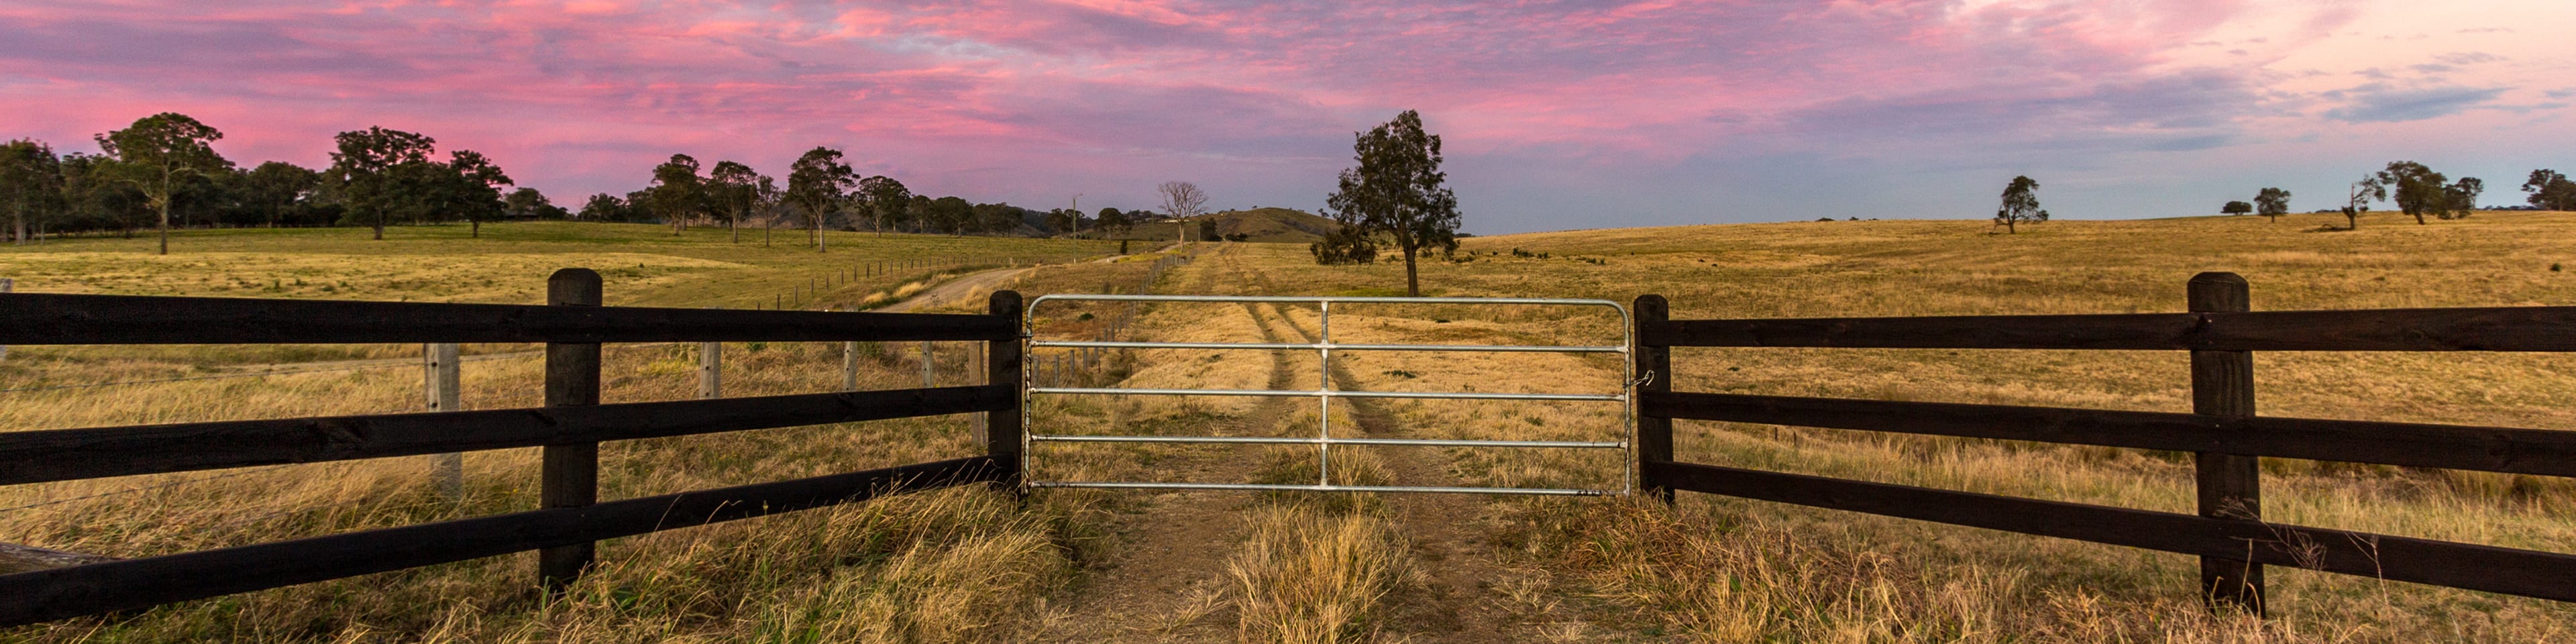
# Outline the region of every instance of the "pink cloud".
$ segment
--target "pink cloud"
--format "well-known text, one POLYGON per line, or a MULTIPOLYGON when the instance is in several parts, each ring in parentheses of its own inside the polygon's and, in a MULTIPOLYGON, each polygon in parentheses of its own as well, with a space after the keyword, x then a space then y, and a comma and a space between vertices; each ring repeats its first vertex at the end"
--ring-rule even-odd
MULTIPOLYGON (((674 151, 749 162, 773 172, 807 146, 833 144, 926 190, 1023 201, 1066 192, 1125 193, 1138 206, 1151 185, 1179 173, 1208 172, 1253 203, 1305 205, 1346 155, 1349 135, 1407 107, 1426 111, 1458 157, 1516 172, 1552 172, 1569 163, 1622 177, 1681 171, 1712 158, 1775 155, 1958 167, 1961 148, 1985 156, 2116 155, 2234 144, 2260 119, 2335 109, 2329 94, 2271 87, 2287 76, 2260 68, 2300 45, 2260 46, 2251 63, 2199 63, 2189 43, 2215 40, 2256 7, 2233 0, 2141 4, 2069 0, 1837 0, 1815 3, 1629 2, 1276 4, 1186 0, 805 4, 690 1, 652 6, 597 2, 184 3, 137 0, 118 3, 31 2, 1 7, 0 136, 33 136, 69 146, 148 112, 182 110, 227 130, 227 154, 320 164, 332 132, 375 125, 412 129, 494 156, 524 183, 559 193, 632 189, 654 161, 674 151)), ((2289 21, 2314 39, 2359 18, 2351 6, 2304 9, 2289 21)), ((1512 199, 1469 203, 1510 212, 1512 199)))

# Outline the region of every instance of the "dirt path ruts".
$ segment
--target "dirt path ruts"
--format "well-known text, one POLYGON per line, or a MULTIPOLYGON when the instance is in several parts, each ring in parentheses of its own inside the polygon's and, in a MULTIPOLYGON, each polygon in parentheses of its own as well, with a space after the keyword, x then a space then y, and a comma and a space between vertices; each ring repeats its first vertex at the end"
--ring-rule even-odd
MULTIPOLYGON (((1415 594, 1396 598, 1394 625, 1412 641, 1468 643, 1526 641, 1538 636, 1514 627, 1519 621, 1502 589, 1519 576, 1500 565, 1482 526, 1487 502, 1481 495, 1393 493, 1385 495, 1427 583, 1415 594)), ((1399 486, 1457 486, 1462 484, 1450 469, 1450 459, 1438 448, 1411 448, 1399 453, 1409 457, 1381 459, 1399 486)), ((1410 438, 1411 434, 1377 399, 1350 398, 1352 416, 1367 437, 1410 438)), ((1344 365, 1334 365, 1331 375, 1337 389, 1362 389, 1344 365)), ((1277 317, 1304 342, 1315 342, 1315 334, 1283 314, 1277 317)))
MULTIPOLYGON (((1139 500, 1139 510, 1117 518, 1117 559, 1074 588, 1037 640, 1048 642, 1233 642, 1236 630, 1224 600, 1227 583, 1225 563, 1234 550, 1243 525, 1240 511, 1252 501, 1250 493, 1229 491, 1165 491, 1139 500)), ((1158 470, 1186 473, 1180 479, 1199 483, 1248 480, 1257 463, 1236 453, 1194 448, 1176 457, 1157 461, 1158 470)), ((1278 423, 1295 409, 1293 398, 1269 398, 1246 414, 1208 432, 1215 435, 1275 435, 1278 423)), ((1273 353, 1268 387, 1289 387, 1295 375, 1280 355, 1273 353)), ((1199 279, 1184 291, 1203 294, 1213 285, 1216 266, 1201 266, 1199 279)))

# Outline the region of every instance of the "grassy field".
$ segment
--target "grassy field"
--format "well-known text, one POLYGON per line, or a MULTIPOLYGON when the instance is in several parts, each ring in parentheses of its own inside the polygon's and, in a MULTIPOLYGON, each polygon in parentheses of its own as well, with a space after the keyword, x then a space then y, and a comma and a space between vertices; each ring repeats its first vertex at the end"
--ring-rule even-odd
MULTIPOLYGON (((2273 573, 2273 621, 2209 617, 2197 609, 2191 558, 1761 503, 1694 497, 1677 514, 1623 504, 1496 502, 1489 527, 1498 539, 1520 545, 1526 565, 1559 571, 1555 590, 1597 602, 1589 637, 1616 639, 1678 633, 1711 641, 2563 641, 2576 636, 2576 610, 2553 603, 2299 571, 2273 573)), ((1467 239, 1467 261, 1426 265, 1423 279, 1438 295, 1630 298, 1649 291, 1671 297, 1675 317, 1768 317, 2182 311, 2185 280, 2201 270, 2237 271, 2251 281, 2256 309, 2569 304, 2576 294, 2576 214, 2490 213, 2424 227, 2394 216, 2366 216, 2359 231, 2322 231, 2325 216, 2046 223, 2015 235, 1988 235, 1983 222, 1828 222, 1559 232, 1467 239)), ((2128 351, 1679 350, 1675 387, 1687 390, 2187 411, 2186 355, 2128 351)), ((1683 460, 2169 511, 2191 511, 2190 462, 2172 454, 1685 421, 1677 435, 1683 460)), ((2258 354, 2256 376, 2264 414, 2576 428, 2576 357, 2555 355, 2305 354, 2258 354)), ((2266 518, 2292 523, 2560 551, 2576 551, 2576 487, 2558 479, 2266 459, 2266 518)), ((1577 391, 1618 375, 1616 363, 1556 356, 1352 356, 1350 372, 1371 389, 1577 391)), ((1334 325, 1362 341, 1451 341, 1480 336, 1616 342, 1617 326, 1596 316, 1501 313, 1451 307, 1390 312, 1378 320, 1336 308, 1334 325)), ((1426 402, 1396 404, 1410 425, 1457 436, 1559 439, 1615 425, 1600 409, 1426 402)), ((1264 249, 1263 281, 1236 286, 1244 292, 1383 294, 1402 283, 1401 264, 1316 268, 1288 247, 1264 249)), ((1569 454, 1454 454, 1457 469, 1478 480, 1525 485, 1568 484, 1605 470, 1569 454)))
MULTIPOLYGON (((527 588, 532 556, 505 557, 174 605, 139 614, 0 631, 0 641, 1084 641, 1077 610, 1133 552, 1166 552, 1132 526, 1217 514, 1221 546, 1202 571, 1212 589, 1152 623, 1120 624, 1108 640, 1195 641, 1189 622, 1223 622, 1217 641, 1460 641, 1433 607, 1485 601, 1491 637, 1513 641, 1906 642, 2554 642, 2576 640, 2576 609, 2554 603, 2275 568, 2269 622, 2201 611, 2190 557, 1688 494, 1677 510, 1626 500, 1475 499, 1455 526, 1410 523, 1397 498, 1263 496, 1199 508, 1158 505, 1136 494, 1048 490, 1022 503, 985 490, 959 490, 609 542, 599 571, 565 602, 540 603, 527 588), (1438 593, 1440 570, 1480 565, 1503 572, 1468 601, 1438 593), (1455 530, 1490 548, 1471 555, 1423 551, 1430 531, 1455 530)), ((2570 304, 2576 292, 2576 213, 2484 213, 2424 227, 2392 214, 2366 216, 2359 231, 2323 231, 2328 215, 2048 223, 2000 236, 1978 221, 1852 221, 1581 231, 1469 238, 1459 258, 1422 267, 1427 295, 1671 298, 1676 318, 2179 311, 2192 273, 2233 270, 2251 281, 2255 309, 2570 304)), ((0 253, 0 269, 27 290, 529 302, 553 267, 644 265, 608 280, 611 304, 751 305, 848 259, 960 255, 979 267, 1016 253, 1062 261, 1102 251, 1070 242, 849 235, 821 262, 808 250, 729 245, 715 232, 504 225, 473 241, 439 228, 402 230, 378 253, 359 231, 242 231, 186 236, 167 259, 144 254, 145 241, 92 240, 0 253)), ((0 540, 131 557, 534 507, 534 450, 474 454, 464 503, 436 498, 420 458, 0 488, 0 517, 0 540)), ((2189 409, 2185 355, 2157 352, 1689 350, 1676 353, 1676 389, 2174 411, 2189 409)), ((2172 454, 1685 421, 1677 432, 1683 460, 2169 511, 2192 508, 2189 458, 2172 454)), ((2576 357, 2503 354, 2274 354, 2257 354, 2256 379, 2264 414, 2576 429, 2576 357)), ((2576 553, 2576 487, 2563 480, 2270 459, 2264 463, 2267 518, 2293 523, 2576 553)), ((951 457, 970 451, 963 418, 935 418, 636 442, 603 450, 605 499, 951 457)), ((84 389, 0 392, 0 420, 17 429, 418 409, 417 370, 394 368, 84 389)), ((1177 253, 1194 259, 1148 283, 1152 257, 1043 267, 1004 286, 1028 293, 1120 291, 1382 295, 1402 286, 1403 266, 1315 267, 1301 244, 1198 244, 1177 253)), ((1617 386, 1621 365, 1604 355, 1349 353, 1334 357, 1344 386, 1382 390, 1580 392, 1617 386)), ((236 373, 262 364, 403 357, 417 347, 17 348, 0 365, 0 389, 144 377, 236 373)), ((1617 319, 1571 308, 1349 307, 1332 312, 1342 342, 1619 342, 1617 319)), ((1031 411, 1049 433, 1311 431, 1316 409, 1266 409, 1250 398, 1040 398, 1031 411)), ((1333 411, 1337 428, 1374 415, 1423 437, 1601 440, 1618 434, 1619 410, 1585 403, 1399 402, 1333 411)), ((1532 486, 1618 485, 1619 462, 1604 452, 1336 449, 1337 480, 1387 481, 1424 462, 1461 482, 1532 486)), ((1282 371, 1313 375, 1311 353, 1134 351, 1078 376, 1085 385, 1263 388, 1282 371)), ((1142 308, 1132 338, 1240 342, 1316 331, 1311 308, 1172 306, 1142 308)), ((838 383, 836 346, 728 346, 732 395, 821 391, 838 383)), ((608 402, 688 398, 695 353, 684 346, 614 346, 609 350, 608 402)), ((1164 446, 1122 445, 1063 451, 1050 477, 1183 479, 1211 458, 1164 446)), ((466 367, 469 408, 534 405, 536 362, 495 345, 466 367)), ((808 306, 854 305, 922 286, 941 270, 921 269, 827 286, 808 306)), ((1040 336, 1087 338, 1122 311, 1093 303, 1040 314, 1040 336)), ((916 348, 872 347, 864 387, 918 385, 916 348)), ((1251 451, 1250 481, 1311 481, 1309 451, 1251 451)), ((966 373, 965 352, 942 349, 942 379, 966 373)))

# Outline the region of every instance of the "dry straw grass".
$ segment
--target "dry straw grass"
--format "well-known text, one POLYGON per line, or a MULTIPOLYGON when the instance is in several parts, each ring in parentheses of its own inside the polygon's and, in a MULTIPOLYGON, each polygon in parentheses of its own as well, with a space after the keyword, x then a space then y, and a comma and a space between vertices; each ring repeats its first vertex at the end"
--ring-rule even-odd
MULTIPOLYGON (((2002 642, 2007 641, 2271 642, 2562 641, 2576 634, 2576 611, 2556 603, 2288 570, 2273 573, 2273 621, 2207 616, 2191 591, 2195 565, 2189 557, 1688 494, 1677 513, 1615 504, 1503 501, 1496 536, 1528 564, 1561 568, 1552 591, 1605 601, 1593 623, 1635 636, 1669 633, 1706 641, 2002 642)), ((1966 222, 1848 222, 1568 232, 1469 239, 1473 260, 1426 267, 1437 294, 1628 298, 1651 291, 1672 297, 1678 318, 2180 311, 2183 282, 2196 271, 2231 270, 2249 277, 2258 309, 2557 304, 2576 302, 2576 275, 2547 270, 2576 245, 2576 215, 2496 213, 2428 228, 2368 218, 2360 232, 2314 232, 2301 218, 2052 223, 2018 236, 1990 236, 1966 222), (1548 259, 1510 257, 1512 248, 1549 253, 1548 259)), ((1681 350, 1677 389, 2158 410, 2187 410, 2188 380, 2181 354, 2017 351, 1681 350)), ((2188 458, 2141 451, 1688 422, 1679 431, 1682 460, 2168 511, 2191 510, 2188 458)), ((2560 355, 2258 354, 2257 379, 2265 413, 2576 429, 2576 361, 2560 355)), ((2285 522, 2567 552, 2576 551, 2576 529, 2565 522, 2576 487, 2558 479, 2267 459, 2266 517, 2285 522)), ((1559 356, 1359 354, 1335 360, 1371 389, 1581 391, 1618 376, 1616 363, 1559 356)), ((1348 315, 1336 307, 1335 333, 1355 341, 1461 342, 1503 338, 1615 343, 1617 324, 1566 312, 1430 307, 1348 315)), ((1601 439, 1616 415, 1574 405, 1418 403, 1390 404, 1414 431, 1459 437, 1601 439)), ((1377 294, 1401 280, 1400 266, 1314 268, 1280 248, 1248 257, 1268 278, 1252 292, 1377 294)), ((1459 473, 1477 481, 1523 485, 1568 483, 1615 473, 1572 452, 1451 453, 1459 473)))

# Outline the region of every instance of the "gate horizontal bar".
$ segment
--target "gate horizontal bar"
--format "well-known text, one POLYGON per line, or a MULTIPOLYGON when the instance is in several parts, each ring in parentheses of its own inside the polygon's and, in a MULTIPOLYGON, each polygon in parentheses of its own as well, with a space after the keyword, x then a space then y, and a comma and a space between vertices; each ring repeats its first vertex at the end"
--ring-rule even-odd
POLYGON ((1319 390, 1169 389, 1131 388, 1062 388, 1032 387, 1027 390, 1031 393, 1086 395, 1183 395, 1360 398, 1449 399, 1583 401, 1626 401, 1626 395, 1485 393, 1477 392, 1388 392, 1319 390))
POLYGON ((1318 349, 1384 351, 1536 352, 1597 353, 1626 353, 1627 346, 1549 345, 1445 345, 1375 344, 1277 343, 1210 343, 1188 342, 1100 341, 1031 341, 1030 347, 1068 347, 1101 348, 1279 350, 1314 350, 1318 349))
POLYGON ((1442 493, 1565 496, 1613 496, 1617 491, 1582 489, 1402 486, 1299 485, 1285 484, 1225 484, 1032 481, 1027 484, 1031 487, 1052 488, 1165 489, 1192 490, 1363 492, 1442 493))
POLYGON ((1030 435, 1031 441, 1131 443, 1216 443, 1249 444, 1325 444, 1423 446, 1626 449, 1626 442, 1429 439, 1270 437, 1154 436, 1114 435, 1104 436, 1084 435, 1030 435))

